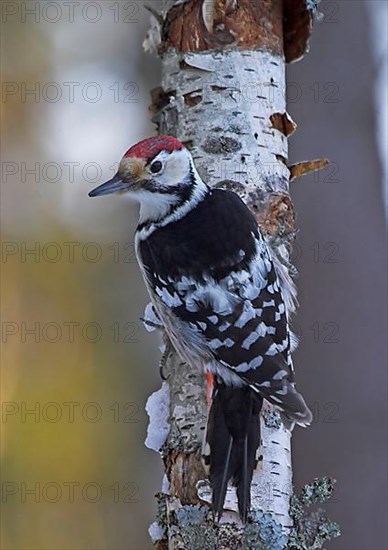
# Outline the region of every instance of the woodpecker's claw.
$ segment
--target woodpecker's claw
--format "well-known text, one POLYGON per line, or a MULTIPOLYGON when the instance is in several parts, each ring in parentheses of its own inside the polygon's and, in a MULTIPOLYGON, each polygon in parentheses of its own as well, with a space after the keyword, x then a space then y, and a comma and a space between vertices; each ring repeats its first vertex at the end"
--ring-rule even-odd
POLYGON ((153 329, 158 330, 164 330, 164 326, 162 324, 153 322, 153 321, 141 317, 139 318, 143 323, 143 324, 153 329))
POLYGON ((165 332, 163 336, 165 347, 161 359, 160 358, 159 369, 160 375, 162 380, 167 380, 168 376, 165 375, 164 371, 168 358, 170 354, 174 349, 169 339, 166 335, 165 332))

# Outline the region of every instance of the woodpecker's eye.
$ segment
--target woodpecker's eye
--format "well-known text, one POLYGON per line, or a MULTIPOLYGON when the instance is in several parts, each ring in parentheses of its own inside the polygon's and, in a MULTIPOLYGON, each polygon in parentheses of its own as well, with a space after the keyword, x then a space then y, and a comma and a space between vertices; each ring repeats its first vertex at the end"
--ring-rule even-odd
POLYGON ((150 166, 150 171, 154 174, 156 174, 160 172, 163 166, 163 165, 161 161, 154 161, 150 166))

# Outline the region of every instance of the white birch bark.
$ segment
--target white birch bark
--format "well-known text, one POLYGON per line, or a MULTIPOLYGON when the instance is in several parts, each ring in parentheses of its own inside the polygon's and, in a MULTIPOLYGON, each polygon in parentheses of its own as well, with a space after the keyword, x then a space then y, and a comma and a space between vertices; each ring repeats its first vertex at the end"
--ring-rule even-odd
MULTIPOLYGON (((185 54, 176 52, 165 53, 162 62, 162 83, 165 105, 155 116, 160 132, 174 135, 189 147, 200 175, 211 186, 224 186, 236 191, 254 212, 265 234, 268 221, 266 217, 274 197, 281 198, 280 203, 284 209, 291 208, 285 199, 288 194, 289 171, 286 166, 287 154, 287 135, 295 127, 286 114, 285 95, 285 63, 283 58, 268 51, 226 50, 185 54)), ((197 370, 183 364, 172 351, 164 366, 168 378, 162 392, 153 396, 153 404, 148 409, 153 431, 170 424, 170 430, 162 450, 164 458, 174 448, 183 453, 199 453, 206 420, 206 405, 203 375, 197 370), (158 406, 158 396, 164 402, 158 406)), ((289 514, 289 500, 292 493, 291 442, 290 433, 284 428, 272 406, 266 403, 262 415, 263 461, 254 475, 252 486, 252 509, 259 513, 270 514, 273 521, 281 527, 280 536, 267 547, 273 550, 284 547, 292 523, 289 514)), ((232 540, 241 542, 243 528, 238 519, 235 489, 229 488, 222 523, 217 529, 215 543, 210 534, 206 543, 195 534, 184 532, 190 521, 167 525, 168 549, 185 548, 193 535, 198 544, 191 541, 191 548, 232 548, 232 540)), ((295 290, 287 269, 288 253, 282 237, 283 228, 279 226, 274 232, 271 220, 268 225, 268 237, 278 260, 277 268, 282 280, 289 312, 293 312, 295 301, 295 290)), ((167 517, 184 505, 177 497, 177 489, 165 483, 167 517)), ((211 494, 208 482, 204 480, 197 484, 199 502, 210 502, 211 494)), ((154 540, 166 536, 165 526, 153 524, 151 531, 154 540)), ((154 443, 149 436, 147 445, 160 451, 160 441, 154 443)), ((203 520, 209 522, 209 515, 203 520)))

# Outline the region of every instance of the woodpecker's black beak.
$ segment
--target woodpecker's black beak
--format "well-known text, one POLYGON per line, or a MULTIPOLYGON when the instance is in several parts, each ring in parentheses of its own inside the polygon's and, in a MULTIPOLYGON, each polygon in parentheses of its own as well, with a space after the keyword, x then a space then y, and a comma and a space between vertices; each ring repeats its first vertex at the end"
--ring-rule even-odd
POLYGON ((101 196, 111 194, 120 191, 124 191, 129 189, 130 185, 128 182, 123 182, 119 174, 116 174, 112 179, 101 185, 97 187, 88 193, 89 197, 101 196))

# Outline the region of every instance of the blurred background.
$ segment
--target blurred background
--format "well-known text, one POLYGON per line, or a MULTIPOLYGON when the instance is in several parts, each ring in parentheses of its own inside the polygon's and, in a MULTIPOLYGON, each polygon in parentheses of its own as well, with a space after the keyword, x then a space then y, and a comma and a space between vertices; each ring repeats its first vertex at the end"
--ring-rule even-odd
MULTIPOLYGON (((1 548, 9 550, 45 549, 132 550, 152 548, 146 531, 156 512, 154 495, 160 488, 163 470, 158 456, 144 447, 147 419, 144 407, 148 395, 159 388, 158 336, 146 333, 140 321, 147 299, 134 257, 133 234, 137 220, 137 207, 113 197, 91 202, 86 192, 113 175, 122 154, 133 142, 155 133, 148 114, 149 90, 159 84, 159 61, 141 50, 150 17, 139 2, 2 2, 2 169, 1 188, 2 248, 2 366, 1 476, 2 480, 1 548)), ((298 215, 298 239, 294 255, 299 274, 300 310, 295 321, 302 342, 295 356, 299 386, 316 414, 310 430, 296 430, 293 441, 295 482, 298 487, 318 476, 329 475, 338 479, 336 495, 327 507, 330 516, 340 523, 343 535, 326 547, 341 550, 386 550, 387 415, 385 218, 384 214, 386 167, 386 1, 325 0, 320 7, 325 19, 315 25, 310 54, 288 68, 289 111, 300 127, 290 141, 290 162, 329 157, 331 167, 292 183, 291 193, 298 215)))

